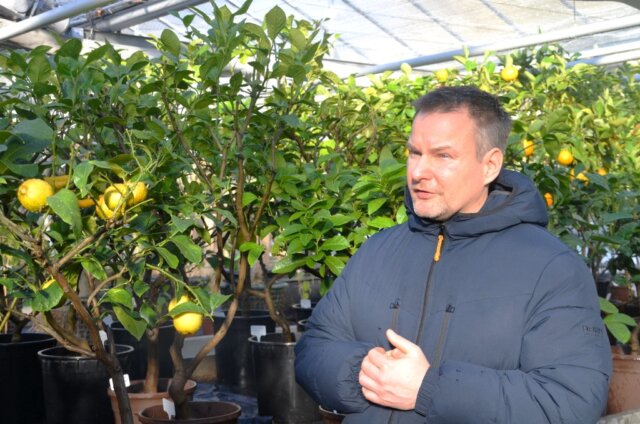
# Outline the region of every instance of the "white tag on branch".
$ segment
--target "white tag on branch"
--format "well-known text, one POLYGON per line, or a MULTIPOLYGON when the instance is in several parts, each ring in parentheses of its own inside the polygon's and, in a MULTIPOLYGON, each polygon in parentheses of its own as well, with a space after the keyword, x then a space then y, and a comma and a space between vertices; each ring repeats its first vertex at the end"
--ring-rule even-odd
POLYGON ((100 330, 99 332, 99 336, 101 341, 103 345, 104 346, 108 340, 108 338, 107 334, 104 330, 100 330))
POLYGON ((256 325, 252 325, 251 327, 250 325, 250 330, 251 336, 255 336, 258 341, 260 341, 262 336, 266 335, 267 331, 266 330, 266 326, 256 325))
POLYGON ((164 398, 162 400, 163 409, 167 415, 169 419, 174 418, 175 416, 175 406, 172 400, 164 398))
POLYGON ((307 309, 311 309, 312 305, 311 300, 309 299, 302 299, 300 302, 301 308, 307 309))
MULTIPOLYGON (((124 379, 125 387, 129 387, 130 385, 130 379, 128 374, 125 374, 123 375, 124 379)), ((109 378, 109 386, 112 391, 116 390, 114 388, 113 378, 109 378)))

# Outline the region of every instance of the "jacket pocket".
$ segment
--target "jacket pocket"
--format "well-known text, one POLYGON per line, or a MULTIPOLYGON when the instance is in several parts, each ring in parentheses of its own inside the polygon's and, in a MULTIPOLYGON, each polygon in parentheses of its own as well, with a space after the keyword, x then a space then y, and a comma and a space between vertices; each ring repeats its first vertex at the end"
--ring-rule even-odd
POLYGON ((453 317, 455 311, 455 307, 449 303, 445 310, 440 330, 436 347, 434 353, 433 359, 430 366, 438 367, 441 361, 445 346, 447 338, 450 322, 453 317))

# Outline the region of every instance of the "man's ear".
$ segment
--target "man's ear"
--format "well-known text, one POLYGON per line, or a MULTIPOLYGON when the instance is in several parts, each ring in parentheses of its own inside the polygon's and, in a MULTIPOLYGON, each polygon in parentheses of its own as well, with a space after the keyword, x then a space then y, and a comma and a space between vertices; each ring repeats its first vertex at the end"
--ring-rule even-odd
POLYGON ((493 148, 485 154, 483 158, 484 174, 484 184, 487 185, 494 181, 497 177, 502 167, 503 163, 503 155, 502 151, 498 148, 493 148))

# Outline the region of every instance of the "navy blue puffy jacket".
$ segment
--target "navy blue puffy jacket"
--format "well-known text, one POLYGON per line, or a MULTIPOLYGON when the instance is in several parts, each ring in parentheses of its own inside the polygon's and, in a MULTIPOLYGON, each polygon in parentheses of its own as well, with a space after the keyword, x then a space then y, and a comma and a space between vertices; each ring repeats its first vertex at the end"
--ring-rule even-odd
POLYGON ((479 213, 456 215, 443 224, 413 216, 410 196, 405 199, 409 222, 380 232, 365 242, 349 262, 326 296, 315 307, 304 334, 296 347, 296 374, 298 382, 324 407, 346 413, 345 424, 410 423, 518 423, 595 423, 604 410, 611 370, 610 347, 600 315, 594 281, 582 259, 546 230, 547 218, 544 202, 532 182, 521 174, 503 170, 493 185, 489 198, 479 213), (384 332, 389 328, 419 345, 432 365, 420 387, 415 411, 397 411, 370 403, 363 397, 358 380, 361 361, 368 351, 375 346, 390 347, 384 332), (434 260, 439 235, 442 240, 439 260, 434 260))

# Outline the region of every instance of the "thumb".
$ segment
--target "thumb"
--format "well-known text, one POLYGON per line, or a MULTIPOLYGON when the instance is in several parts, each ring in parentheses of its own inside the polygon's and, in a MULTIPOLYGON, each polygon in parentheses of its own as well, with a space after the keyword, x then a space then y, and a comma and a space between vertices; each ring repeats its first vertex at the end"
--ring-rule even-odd
POLYGON ((416 345, 407 339, 401 336, 389 328, 386 332, 387 339, 392 345, 403 353, 407 354, 411 352, 415 349, 416 345))

